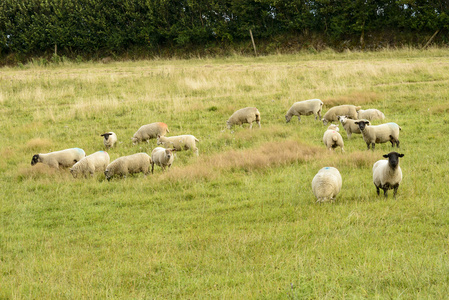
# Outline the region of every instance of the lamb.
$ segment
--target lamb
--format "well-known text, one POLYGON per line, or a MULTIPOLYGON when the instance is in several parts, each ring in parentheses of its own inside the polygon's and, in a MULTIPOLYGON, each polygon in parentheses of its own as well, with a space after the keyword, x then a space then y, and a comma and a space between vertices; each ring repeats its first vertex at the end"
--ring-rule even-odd
POLYGON ((303 101, 295 102, 287 112, 286 116, 285 114, 286 122, 288 124, 293 116, 297 116, 299 121, 301 120, 300 116, 303 115, 307 116, 308 115, 314 114, 315 115, 315 119, 316 121, 318 116, 320 121, 321 121, 321 114, 323 103, 320 99, 310 99, 312 100, 307 100, 303 101))
POLYGON ((393 197, 395 198, 397 193, 398 188, 402 180, 402 173, 401 169, 399 165, 399 158, 405 155, 395 152, 391 152, 382 156, 389 159, 387 160, 380 160, 373 164, 373 182, 376 187, 377 195, 380 195, 380 189, 384 189, 384 197, 387 198, 387 193, 389 189, 394 189, 394 193, 393 197))
POLYGON ((127 178, 125 177, 129 174, 132 174, 142 172, 146 175, 149 173, 149 169, 151 162, 151 158, 148 154, 144 153, 138 153, 130 155, 119 157, 108 165, 104 173, 108 182, 115 175, 127 178))
POLYGON ((197 157, 199 155, 198 150, 195 143, 200 141, 197 138, 192 135, 181 135, 179 136, 174 136, 168 137, 158 136, 157 141, 157 145, 162 145, 166 147, 174 148, 176 151, 189 150, 189 149, 196 153, 197 157))
POLYGON ((241 127, 243 123, 249 123, 250 125, 249 129, 252 129, 252 124, 254 121, 259 125, 259 129, 261 126, 260 121, 261 119, 259 110, 255 107, 246 107, 235 111, 227 121, 227 128, 231 130, 231 127, 235 125, 240 125, 241 127))
MULTIPOLYGON (((341 123, 347 134, 347 136, 350 140, 351 139, 352 133, 361 134, 360 128, 359 127, 355 122, 359 120, 354 120, 350 119, 346 116, 338 116, 338 119, 341 123)), ((369 125, 371 125, 370 122, 369 125)))
POLYGON ((362 133, 364 141, 366 142, 368 150, 370 149, 370 145, 372 145, 372 150, 374 150, 376 143, 384 143, 390 141, 393 148, 395 143, 399 149, 399 131, 403 129, 397 124, 393 122, 374 126, 369 126, 369 121, 363 120, 359 120, 355 122, 359 127, 362 133))
POLYGON ((80 173, 86 177, 89 172, 92 177, 94 173, 99 171, 103 172, 110 163, 110 158, 107 152, 103 151, 99 151, 85 157, 79 161, 70 168, 71 175, 76 179, 80 173))
POLYGON ((357 118, 360 119, 364 119, 372 121, 373 120, 381 120, 385 119, 385 114, 380 111, 376 109, 372 109, 362 110, 360 109, 357 113, 357 118))
POLYGON ((108 132, 100 135, 104 137, 104 145, 106 148, 107 149, 114 147, 114 146, 117 141, 117 137, 115 133, 113 132, 108 132))
POLYGON ((344 152, 344 145, 342 137, 339 133, 338 131, 339 131, 338 125, 331 124, 325 132, 323 136, 323 142, 328 149, 328 150, 332 150, 337 147, 341 147, 341 151, 344 152))
POLYGON ((342 186, 342 178, 340 173, 337 168, 331 167, 324 167, 318 171, 318 173, 314 177, 312 181, 312 189, 314 194, 317 199, 316 202, 320 202, 333 201, 337 195, 340 191, 342 186))
POLYGON ((43 153, 35 154, 32 158, 31 165, 33 166, 38 163, 43 163, 53 168, 59 169, 59 167, 65 167, 63 168, 71 167, 80 160, 85 157, 85 153, 83 149, 77 148, 68 149, 42 154, 43 153))
POLYGON ((325 126, 328 122, 333 121, 338 121, 338 116, 346 116, 349 118, 353 119, 357 119, 357 111, 361 109, 361 107, 360 106, 348 105, 341 105, 339 106, 335 106, 329 109, 323 117, 323 123, 325 126))
POLYGON ((167 135, 165 134, 170 132, 168 128, 167 124, 160 122, 157 122, 153 123, 141 126, 133 136, 131 139, 132 139, 134 145, 138 143, 138 142, 147 141, 147 144, 148 143, 150 139, 157 138, 158 134, 159 136, 163 136, 167 135))
POLYGON ((153 175, 154 171, 154 166, 155 164, 161 167, 164 172, 166 167, 167 167, 167 165, 169 170, 174 160, 174 153, 175 149, 166 149, 161 147, 157 147, 152 151, 151 158, 152 159, 151 166, 152 166, 151 171, 153 175))

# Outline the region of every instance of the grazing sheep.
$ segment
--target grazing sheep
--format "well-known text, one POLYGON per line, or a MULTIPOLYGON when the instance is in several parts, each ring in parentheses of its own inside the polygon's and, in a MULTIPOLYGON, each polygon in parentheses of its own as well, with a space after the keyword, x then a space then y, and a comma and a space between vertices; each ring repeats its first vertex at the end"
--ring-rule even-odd
POLYGON ((314 177, 312 181, 312 189, 314 194, 317 199, 317 202, 333 201, 337 195, 340 191, 342 186, 342 178, 340 173, 337 168, 331 167, 324 167, 318 171, 318 172, 314 177))
POLYGON ((138 143, 139 142, 145 141, 149 142, 149 139, 157 138, 158 134, 160 136, 165 136, 166 133, 169 133, 169 130, 167 124, 160 122, 156 122, 154 123, 153 123, 141 126, 133 136, 131 139, 132 139, 134 145, 138 143))
POLYGON ((35 154, 32 158, 31 165, 33 166, 38 163, 43 163, 53 168, 66 167, 71 167, 80 160, 85 157, 85 153, 83 149, 77 148, 68 149, 42 154, 43 153, 35 154))
POLYGON ((113 147, 117 141, 117 137, 115 133, 113 132, 108 132, 100 135, 104 137, 104 146, 108 149, 113 147))
POLYGON ((328 122, 333 121, 338 121, 338 116, 346 116, 349 118, 353 119, 357 119, 357 111, 361 108, 360 106, 348 105, 342 105, 338 106, 335 106, 329 109, 323 117, 323 123, 325 126, 328 122))
POLYGON ((168 137, 158 136, 157 141, 157 145, 163 145, 164 147, 168 147, 173 148, 177 151, 187 150, 191 149, 192 151, 196 153, 197 157, 199 155, 198 150, 195 143, 200 141, 197 138, 192 135, 181 135, 179 136, 174 136, 168 137))
POLYGON ((174 153, 175 149, 167 149, 160 147, 156 147, 152 152, 151 156, 152 160, 151 165, 152 166, 151 171, 153 174, 154 170, 154 166, 155 164, 161 167, 164 172, 166 167, 170 168, 174 160, 174 153))
POLYGON ((380 189, 384 189, 384 197, 387 198, 387 193, 389 189, 394 189, 394 193, 393 197, 395 197, 399 186, 402 180, 402 173, 401 169, 399 165, 399 158, 404 156, 404 154, 400 154, 396 152, 391 152, 382 156, 389 159, 387 160, 380 160, 376 162, 373 166, 373 182, 376 187, 377 195, 380 195, 380 189))
POLYGON ((328 149, 329 150, 334 150, 334 148, 339 147, 337 146, 341 147, 341 151, 344 152, 344 145, 342 137, 339 133, 338 131, 339 131, 338 125, 331 124, 325 132, 323 136, 323 142, 328 149))
POLYGON ((103 172, 110 163, 110 158, 107 152, 103 151, 99 151, 85 157, 79 161, 70 168, 71 175, 76 179, 80 173, 86 177, 89 172, 92 177, 94 173, 99 171, 103 172))
POLYGON ((151 158, 148 154, 144 153, 137 153, 131 155, 119 157, 108 165, 104 173, 108 181, 115 175, 121 176, 126 178, 127 175, 141 172, 145 175, 149 174, 149 169, 151 162, 151 158))
POLYGON ((347 136, 350 140, 351 138, 352 133, 361 134, 360 128, 359 127, 355 122, 359 120, 354 120, 350 119, 346 116, 338 116, 338 119, 341 123, 347 134, 347 136))
POLYGON ((369 121, 363 120, 359 120, 355 122, 359 127, 362 133, 364 141, 366 142, 368 150, 370 149, 370 145, 372 145, 372 150, 374 150, 376 143, 384 143, 390 141, 393 148, 395 143, 399 149, 399 132, 402 128, 398 124, 394 123, 389 123, 373 126, 369 126, 369 121))
POLYGON ((362 110, 360 109, 357 113, 358 119, 364 119, 372 121, 373 120, 381 120, 385 119, 385 114, 380 111, 376 109, 372 109, 362 110))
POLYGON ((290 122, 290 121, 293 116, 297 116, 299 121, 301 120, 300 116, 303 115, 307 116, 308 115, 314 114, 315 116, 315 120, 317 120, 318 116, 320 121, 321 121, 321 114, 323 103, 320 99, 312 99, 310 100, 300 101, 293 104, 285 116, 286 120, 286 123, 290 122))
POLYGON ((227 129, 231 129, 232 126, 237 125, 241 125, 244 123, 249 123, 250 125, 249 129, 252 129, 252 124, 254 121, 259 125, 259 129, 261 127, 260 120, 261 120, 260 115, 260 113, 256 107, 246 107, 235 111, 227 121, 227 129))

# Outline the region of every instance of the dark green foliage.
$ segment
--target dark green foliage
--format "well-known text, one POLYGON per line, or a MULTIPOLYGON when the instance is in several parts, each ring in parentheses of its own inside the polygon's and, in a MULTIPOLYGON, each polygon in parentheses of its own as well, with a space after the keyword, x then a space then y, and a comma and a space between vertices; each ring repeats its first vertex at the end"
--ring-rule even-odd
POLYGON ((233 44, 249 40, 249 29, 259 41, 270 40, 291 35, 308 35, 312 33, 321 36, 329 44, 344 40, 357 41, 356 44, 363 47, 369 35, 388 32, 394 35, 407 34, 415 37, 426 36, 440 30, 440 41, 447 42, 447 34, 449 27, 449 2, 441 0, 403 0, 399 1, 383 0, 317 0, 313 1, 299 0, 184 0, 177 1, 157 0, 4 0, 0 2, 0 56, 5 57, 11 54, 32 56, 44 53, 54 53, 56 44, 58 53, 72 57, 79 55, 120 55, 132 49, 156 53, 162 48, 167 49, 185 48, 202 45, 202 47, 233 44))

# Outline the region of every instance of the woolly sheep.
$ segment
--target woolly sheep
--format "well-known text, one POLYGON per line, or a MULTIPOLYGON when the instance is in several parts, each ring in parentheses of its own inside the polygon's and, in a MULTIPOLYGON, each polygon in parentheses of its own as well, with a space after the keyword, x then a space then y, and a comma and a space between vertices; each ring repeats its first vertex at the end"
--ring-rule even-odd
POLYGON ((335 106, 331 108, 327 111, 323 117, 323 123, 325 126, 328 122, 333 121, 338 121, 338 116, 346 116, 349 118, 353 119, 357 119, 357 111, 361 108, 360 106, 348 105, 341 105, 339 106, 335 106))
POLYGON ((318 171, 318 172, 314 177, 312 181, 312 189, 314 194, 317 199, 317 202, 333 201, 337 195, 340 191, 342 186, 342 178, 340 173, 337 168, 331 167, 324 167, 318 171))
POLYGON ((148 154, 144 153, 138 153, 130 155, 119 157, 108 165, 104 173, 108 181, 115 175, 121 176, 126 178, 127 174, 132 174, 142 172, 146 175, 149 173, 149 169, 151 162, 151 158, 148 154))
POLYGON ((357 113, 357 118, 360 119, 364 119, 372 121, 373 120, 381 120, 385 119, 385 114, 380 111, 376 109, 372 109, 362 110, 360 109, 357 113))
POLYGON ((134 145, 138 143, 139 142, 145 141, 149 142, 149 139, 157 138, 158 135, 163 136, 167 133, 169 133, 169 130, 167 124, 160 122, 156 122, 154 123, 153 123, 141 126, 133 136, 132 139, 134 145))
POLYGON ((344 145, 342 137, 339 133, 338 131, 339 131, 338 125, 331 124, 325 132, 323 136, 323 142, 328 149, 328 150, 332 150, 337 147, 341 147, 341 151, 344 152, 344 145))
POLYGON ((43 163, 53 168, 65 167, 71 167, 80 160, 85 157, 85 153, 83 149, 77 148, 68 149, 42 154, 43 153, 35 154, 32 158, 31 165, 33 166, 38 163, 43 163))
POLYGON ((389 123, 373 126, 369 126, 369 121, 364 120, 360 120, 355 122, 359 127, 362 133, 364 141, 366 142, 368 150, 370 149, 370 145, 372 145, 372 150, 374 150, 376 143, 384 143, 390 141, 393 148, 395 143, 399 149, 399 132, 402 128, 398 124, 394 123, 389 123))
POLYGON ((244 123, 249 123, 250 127, 248 128, 252 129, 252 124, 254 121, 259 125, 259 129, 261 126, 260 121, 261 119, 259 110, 255 107, 246 107, 235 111, 227 121, 227 129, 231 129, 232 126, 237 125, 241 125, 244 123))
POLYGON ((76 179, 80 173, 86 177, 88 173, 93 177, 94 172, 105 171, 106 167, 110 164, 110 158, 107 152, 103 151, 99 151, 85 157, 79 161, 70 168, 71 175, 76 179))
POLYGON ((399 186, 402 180, 402 173, 401 169, 399 165, 399 158, 404 156, 404 154, 400 154, 396 152, 391 152, 382 156, 389 159, 387 160, 380 160, 373 164, 373 182, 376 187, 377 195, 380 195, 380 189, 384 189, 384 197, 387 198, 387 193, 389 189, 394 189, 394 193, 393 197, 395 197, 399 186))
POLYGON ((287 112, 285 116, 286 120, 286 123, 290 122, 290 121, 293 116, 297 116, 299 121, 301 120, 300 116, 303 115, 307 116, 312 114, 315 115, 315 120, 317 120, 318 116, 320 121, 321 121, 321 114, 323 103, 320 99, 312 99, 310 100, 300 101, 293 104, 287 112))
POLYGON ((355 122, 359 120, 354 120, 350 119, 346 116, 338 116, 338 119, 343 126, 347 134, 347 136, 350 140, 351 139, 352 133, 361 134, 360 128, 359 127, 355 122))
POLYGON ((175 149, 166 149, 161 147, 157 147, 152 151, 151 156, 152 160, 151 165, 152 166, 151 171, 153 174, 154 170, 154 166, 155 164, 161 167, 164 172, 166 167, 170 168, 174 160, 174 153, 175 149))
POLYGON ((174 136, 168 137, 158 136, 157 141, 157 145, 163 145, 164 147, 168 147, 173 148, 177 151, 187 150, 191 149, 192 151, 196 153, 197 157, 199 155, 198 150, 195 143, 200 141, 197 138, 192 135, 181 135, 179 136, 174 136))
POLYGON ((100 135, 104 137, 104 146, 108 149, 113 147, 117 141, 117 137, 115 133, 113 132, 108 132, 100 135))

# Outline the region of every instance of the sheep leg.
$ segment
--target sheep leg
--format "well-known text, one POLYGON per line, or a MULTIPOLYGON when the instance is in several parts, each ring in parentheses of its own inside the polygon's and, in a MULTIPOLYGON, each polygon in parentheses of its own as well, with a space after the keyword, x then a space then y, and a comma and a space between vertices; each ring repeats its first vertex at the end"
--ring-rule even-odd
POLYGON ((369 142, 365 144, 367 144, 367 150, 370 150, 370 143, 369 142))
POLYGON ((378 197, 380 194, 380 190, 378 186, 376 185, 375 184, 376 188, 376 190, 378 197))
POLYGON ((399 140, 396 140, 396 145, 398 149, 399 147, 399 142, 400 144, 399 140))
POLYGON ((256 122, 258 125, 260 129, 261 127, 260 121, 256 121, 256 122))
POLYGON ((152 168, 151 169, 151 173, 154 174, 154 163, 152 162, 151 164, 152 168))
POLYGON ((252 129, 252 122, 250 122, 249 130, 250 129, 252 129))
MULTIPOLYGON (((301 118, 299 114, 298 117, 298 121, 301 121, 301 118)), ((315 117, 315 119, 316 119, 316 118, 315 117)))
POLYGON ((375 143, 372 143, 372 149, 374 152, 375 147, 375 143))
POLYGON ((397 191, 399 186, 399 184, 398 184, 394 186, 394 192, 393 197, 396 198, 397 191))
POLYGON ((383 188, 384 192, 384 197, 387 198, 388 194, 387 196, 388 190, 388 188, 383 188))

